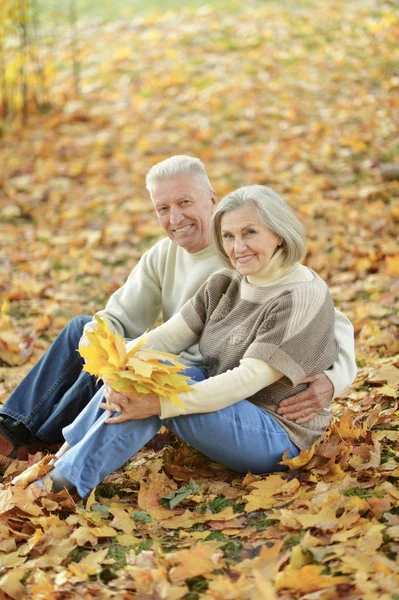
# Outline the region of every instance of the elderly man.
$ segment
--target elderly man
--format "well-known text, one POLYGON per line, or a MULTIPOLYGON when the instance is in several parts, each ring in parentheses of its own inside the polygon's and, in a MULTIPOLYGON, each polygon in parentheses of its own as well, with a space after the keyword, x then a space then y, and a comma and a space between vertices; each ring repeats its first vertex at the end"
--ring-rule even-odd
MULTIPOLYGON (((163 321, 169 320, 199 288, 208 277, 222 266, 209 243, 208 237, 211 218, 217 200, 203 165, 199 159, 186 156, 174 156, 153 166, 147 174, 146 182, 160 225, 168 237, 160 241, 144 254, 123 286, 112 295, 105 308, 97 314, 106 316, 112 328, 126 338, 135 338, 154 326, 161 312, 163 321)), ((26 459, 28 454, 48 445, 62 442, 62 428, 73 421, 100 387, 95 378, 82 371, 83 362, 76 350, 77 346, 87 343, 83 330, 95 328, 95 322, 89 316, 72 319, 45 354, 14 391, 0 411, 0 455, 12 458, 26 459)), ((282 402, 279 409, 283 415, 301 424, 314 417, 330 400, 332 396, 340 393, 353 381, 356 371, 354 352, 353 328, 344 315, 336 310, 336 336, 340 345, 340 356, 328 372, 303 380, 309 387, 299 394, 282 402)), ((185 363, 193 366, 200 365, 202 360, 197 344, 183 353, 182 358, 185 363)))

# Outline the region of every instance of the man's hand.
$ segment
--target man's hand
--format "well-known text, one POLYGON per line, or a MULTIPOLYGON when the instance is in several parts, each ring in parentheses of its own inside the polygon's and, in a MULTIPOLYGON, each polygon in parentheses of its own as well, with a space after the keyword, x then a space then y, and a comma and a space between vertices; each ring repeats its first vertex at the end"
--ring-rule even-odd
POLYGON ((299 424, 303 424, 314 418, 321 410, 329 405, 332 399, 333 393, 333 384, 324 373, 312 376, 303 379, 300 383, 309 383, 308 387, 303 391, 280 402, 277 413, 299 424))
POLYGON ((161 414, 161 408, 159 396, 149 394, 140 399, 120 393, 112 389, 108 382, 105 382, 105 391, 104 396, 107 402, 99 405, 102 408, 109 411, 122 413, 121 415, 109 418, 104 422, 110 424, 121 423, 130 420, 136 420, 148 418, 148 417, 161 414))

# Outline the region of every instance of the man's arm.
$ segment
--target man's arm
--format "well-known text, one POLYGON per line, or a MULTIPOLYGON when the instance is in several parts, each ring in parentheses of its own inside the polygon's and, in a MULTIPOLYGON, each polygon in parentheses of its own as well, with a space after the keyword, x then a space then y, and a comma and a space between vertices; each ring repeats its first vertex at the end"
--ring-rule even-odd
POLYGON ((331 368, 321 374, 305 378, 301 383, 309 383, 308 387, 303 391, 291 397, 281 401, 277 412, 300 424, 306 423, 317 415, 321 410, 329 405, 333 397, 338 395, 354 381, 357 371, 355 355, 354 335, 353 326, 344 314, 335 309, 335 336, 339 344, 339 355, 331 368))
MULTIPOLYGON (((95 313, 101 317, 105 317, 114 331, 127 338, 137 338, 146 330, 153 327, 160 313, 162 300, 162 294, 161 283, 158 272, 162 263, 162 241, 144 254, 129 276, 125 284, 114 293, 108 301, 105 309, 95 313)), ((96 329, 96 321, 94 320, 85 326, 85 331, 96 329)), ((80 346, 85 345, 85 335, 81 339, 80 346)))

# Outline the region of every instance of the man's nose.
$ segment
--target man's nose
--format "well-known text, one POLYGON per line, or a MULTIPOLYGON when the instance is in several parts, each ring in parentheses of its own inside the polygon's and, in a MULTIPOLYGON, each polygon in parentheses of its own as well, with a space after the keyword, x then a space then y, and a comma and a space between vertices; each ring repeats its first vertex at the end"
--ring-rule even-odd
POLYGON ((179 224, 182 219, 182 213, 180 208, 178 207, 173 207, 172 205, 170 215, 170 222, 175 225, 179 224))

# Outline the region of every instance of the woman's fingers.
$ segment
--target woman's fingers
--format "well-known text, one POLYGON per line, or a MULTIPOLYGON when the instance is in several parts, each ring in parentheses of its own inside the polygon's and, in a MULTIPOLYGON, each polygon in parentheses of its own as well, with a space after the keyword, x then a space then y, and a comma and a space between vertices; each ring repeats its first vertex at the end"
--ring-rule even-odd
POLYGON ((122 414, 115 417, 111 417, 105 420, 104 423, 109 424, 114 424, 121 423, 132 419, 127 416, 127 415, 122 414))
POLYGON ((99 404, 99 408, 101 408, 107 411, 111 414, 113 412, 121 412, 121 408, 118 405, 110 403, 106 402, 108 403, 101 403, 99 404))

